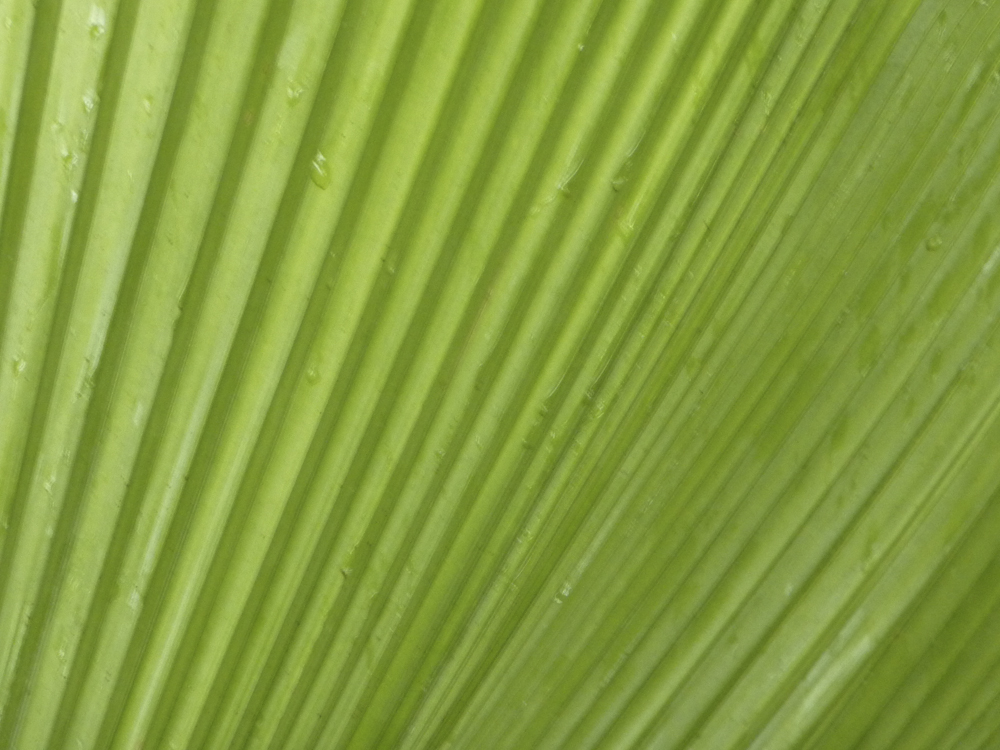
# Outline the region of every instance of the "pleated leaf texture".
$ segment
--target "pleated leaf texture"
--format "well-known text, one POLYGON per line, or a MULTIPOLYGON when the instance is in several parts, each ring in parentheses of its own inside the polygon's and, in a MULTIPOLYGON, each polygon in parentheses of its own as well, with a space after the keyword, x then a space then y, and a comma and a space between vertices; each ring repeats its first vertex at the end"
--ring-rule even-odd
POLYGON ((0 747, 4 750, 599 750, 619 749, 997 750, 1000 743, 1000 10, 998 0, 0 0, 0 747))

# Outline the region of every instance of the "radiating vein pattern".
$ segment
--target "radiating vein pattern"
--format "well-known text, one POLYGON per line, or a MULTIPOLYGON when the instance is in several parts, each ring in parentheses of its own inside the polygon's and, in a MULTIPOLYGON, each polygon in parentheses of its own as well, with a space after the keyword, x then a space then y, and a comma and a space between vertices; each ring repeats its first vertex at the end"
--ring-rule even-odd
POLYGON ((1000 2, 972 0, 0 0, 0 748, 7 750, 724 749, 996 750, 1000 736, 1000 2))

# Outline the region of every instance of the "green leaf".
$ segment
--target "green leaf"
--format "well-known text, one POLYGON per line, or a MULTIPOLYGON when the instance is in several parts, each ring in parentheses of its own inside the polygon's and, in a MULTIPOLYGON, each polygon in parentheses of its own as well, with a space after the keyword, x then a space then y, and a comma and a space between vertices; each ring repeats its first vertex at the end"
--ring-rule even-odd
POLYGON ((984 0, 0 0, 0 747, 23 750, 468 749, 750 748, 987 750, 1000 744, 1000 28, 1000 2, 984 0))

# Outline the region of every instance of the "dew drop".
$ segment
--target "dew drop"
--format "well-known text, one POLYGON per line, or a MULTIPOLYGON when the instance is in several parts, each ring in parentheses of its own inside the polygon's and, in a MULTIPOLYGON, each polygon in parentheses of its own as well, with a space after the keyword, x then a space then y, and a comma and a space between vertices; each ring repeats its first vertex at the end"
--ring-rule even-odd
POLYGON ((12 357, 11 365, 13 374, 16 377, 20 376, 24 371, 26 367, 26 360, 20 355, 12 357))
POLYGON ((289 80, 286 89, 286 94, 289 104, 292 105, 296 104, 301 98, 305 90, 303 85, 294 80, 289 80))
POLYGON ((326 189, 329 185, 331 180, 329 172, 326 157, 318 150, 315 156, 311 163, 310 175, 313 182, 321 189, 326 189))
POLYGON ((60 153, 60 157, 63 167, 66 172, 71 172, 75 167, 78 161, 78 157, 76 153, 64 147, 60 153))
POLYGON ((107 20, 105 10, 97 5, 92 5, 88 19, 88 28, 91 38, 95 40, 99 39, 106 31, 107 20))
POLYGON ((142 99, 142 104, 144 111, 148 114, 152 114, 152 108, 153 102, 152 97, 147 96, 142 99))
POLYGON ((936 251, 942 246, 943 242, 942 237, 935 235, 927 239, 926 244, 927 250, 932 251, 936 251))
POLYGON ((92 90, 89 90, 83 95, 82 99, 84 110, 88 113, 92 112, 97 102, 97 96, 96 92, 92 90))
POLYGON ((319 373, 315 366, 310 366, 306 371, 306 378, 309 383, 315 384, 319 379, 319 373))

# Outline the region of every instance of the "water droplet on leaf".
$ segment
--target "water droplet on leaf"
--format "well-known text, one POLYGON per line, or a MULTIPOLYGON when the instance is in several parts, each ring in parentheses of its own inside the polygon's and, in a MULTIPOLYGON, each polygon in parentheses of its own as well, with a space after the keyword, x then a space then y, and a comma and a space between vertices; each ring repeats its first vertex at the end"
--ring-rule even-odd
POLYGON ((107 20, 105 10, 97 5, 92 5, 88 19, 88 29, 92 39, 99 39, 106 31, 107 20))
POLYGON ((66 172, 71 172, 75 167, 78 161, 78 157, 76 153, 64 147, 61 151, 60 156, 63 167, 66 172))
POLYGON ((287 85, 286 90, 286 94, 290 105, 296 104, 300 99, 305 90, 301 84, 294 80, 290 80, 287 85))
POLYGON ((326 158, 322 153, 318 151, 311 163, 310 175, 313 182, 321 189, 326 189, 329 185, 331 180, 326 158))

